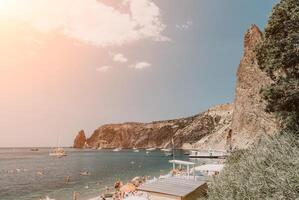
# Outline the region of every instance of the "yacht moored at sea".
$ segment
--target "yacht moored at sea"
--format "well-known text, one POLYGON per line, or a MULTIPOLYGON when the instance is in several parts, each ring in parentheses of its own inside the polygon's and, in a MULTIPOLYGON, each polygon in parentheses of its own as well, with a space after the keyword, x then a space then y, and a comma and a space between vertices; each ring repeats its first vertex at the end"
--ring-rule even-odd
POLYGON ((49 153, 49 156, 54 156, 60 158, 66 156, 67 156, 67 155, 64 149, 60 147, 59 148, 55 148, 52 152, 49 153))

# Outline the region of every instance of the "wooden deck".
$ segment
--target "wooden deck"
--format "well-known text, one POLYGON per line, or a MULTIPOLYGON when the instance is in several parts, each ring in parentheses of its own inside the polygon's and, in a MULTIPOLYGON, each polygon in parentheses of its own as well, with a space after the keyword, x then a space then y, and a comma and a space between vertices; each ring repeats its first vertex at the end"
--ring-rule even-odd
POLYGON ((202 186, 206 185, 207 181, 203 178, 202 180, 197 180, 180 178, 176 177, 171 177, 169 178, 164 179, 151 183, 145 184, 139 187, 138 190, 148 192, 158 193, 161 194, 170 195, 178 197, 184 197, 199 189, 202 186))

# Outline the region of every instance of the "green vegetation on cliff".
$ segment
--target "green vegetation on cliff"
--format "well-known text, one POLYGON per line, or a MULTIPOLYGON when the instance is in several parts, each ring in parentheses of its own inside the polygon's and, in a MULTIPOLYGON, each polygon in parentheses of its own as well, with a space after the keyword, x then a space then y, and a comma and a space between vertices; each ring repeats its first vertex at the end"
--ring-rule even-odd
POLYGON ((267 103, 266 111, 275 113, 281 121, 282 128, 290 132, 294 132, 298 134, 299 124, 299 0, 281 0, 273 9, 272 14, 270 17, 264 32, 262 40, 256 49, 258 63, 260 68, 273 80, 272 84, 262 90, 263 96, 267 103))

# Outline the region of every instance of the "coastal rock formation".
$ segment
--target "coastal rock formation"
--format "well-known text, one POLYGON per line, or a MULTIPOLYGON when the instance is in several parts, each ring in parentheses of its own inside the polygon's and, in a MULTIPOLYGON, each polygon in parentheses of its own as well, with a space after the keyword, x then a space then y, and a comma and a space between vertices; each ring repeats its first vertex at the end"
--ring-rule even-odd
POLYGON ((265 112, 264 113, 265 104, 262 99, 260 93, 261 88, 269 84, 271 80, 260 70, 258 66, 254 49, 256 45, 261 38, 262 34, 256 25, 252 25, 245 35, 244 40, 244 54, 239 66, 237 73, 237 82, 235 95, 234 108, 232 123, 232 140, 233 146, 240 148, 244 148, 253 143, 258 136, 262 134, 272 134, 276 130, 277 126, 273 116, 265 112))
POLYGON ((77 135, 74 141, 73 147, 76 148, 83 148, 85 146, 86 142, 86 138, 84 130, 81 130, 77 135))
POLYGON ((163 121, 157 121, 149 123, 137 123, 133 122, 129 123, 104 125, 95 130, 91 137, 86 140, 84 133, 77 136, 74 143, 74 147, 83 148, 93 147, 112 148, 120 147, 125 148, 130 148, 135 147, 142 148, 157 147, 164 148, 171 147, 173 140, 175 148, 194 149, 192 148, 203 149, 211 149, 246 148, 254 142, 261 134, 273 134, 278 127, 273 115, 264 112, 265 105, 260 95, 260 89, 264 86, 270 83, 270 79, 260 70, 258 66, 254 49, 256 45, 261 38, 262 34, 256 25, 252 25, 245 35, 244 40, 244 53, 237 72, 237 83, 234 103, 221 105, 211 108, 206 111, 194 116, 185 118, 163 121))
POLYGON ((104 125, 95 130, 91 137, 87 140, 87 144, 93 147, 112 148, 120 147, 125 148, 134 148, 132 147, 142 148, 157 147, 162 148, 171 147, 173 138, 175 148, 181 148, 189 145, 191 146, 204 137, 213 133, 221 129, 229 124, 231 120, 232 110, 232 106, 228 104, 226 105, 218 106, 207 111, 191 117, 164 121, 157 121, 149 123, 128 123, 104 125))

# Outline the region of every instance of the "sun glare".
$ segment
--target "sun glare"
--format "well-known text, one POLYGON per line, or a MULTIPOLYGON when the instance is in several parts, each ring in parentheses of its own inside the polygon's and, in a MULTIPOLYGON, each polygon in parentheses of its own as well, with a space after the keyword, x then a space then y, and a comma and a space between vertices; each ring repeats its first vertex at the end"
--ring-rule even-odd
POLYGON ((7 13, 8 7, 8 1, 6 0, 0 0, 0 16, 2 16, 7 13))
POLYGON ((7 6, 7 1, 5 0, 0 0, 0 9, 4 8, 5 6, 6 4, 7 6))

